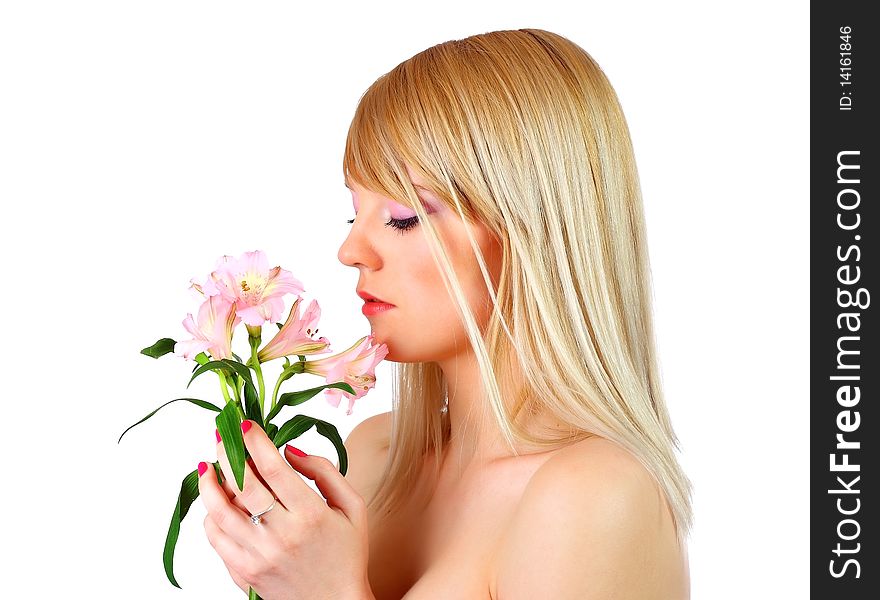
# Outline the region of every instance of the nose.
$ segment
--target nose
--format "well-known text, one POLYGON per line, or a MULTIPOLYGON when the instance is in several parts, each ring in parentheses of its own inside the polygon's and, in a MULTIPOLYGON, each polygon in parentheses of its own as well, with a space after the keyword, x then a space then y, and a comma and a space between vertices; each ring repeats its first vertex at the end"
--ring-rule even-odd
POLYGON ((362 266, 367 268, 374 269, 378 266, 378 255, 366 236, 362 226, 358 227, 357 218, 348 235, 339 248, 337 255, 338 260, 344 265, 358 268, 362 266))

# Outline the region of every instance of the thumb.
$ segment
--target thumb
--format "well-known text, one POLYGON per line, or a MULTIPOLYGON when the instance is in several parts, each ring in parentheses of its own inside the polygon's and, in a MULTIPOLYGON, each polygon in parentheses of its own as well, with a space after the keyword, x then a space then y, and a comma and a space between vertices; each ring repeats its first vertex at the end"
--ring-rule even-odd
POLYGON ((342 475, 334 464, 322 456, 306 454, 297 448, 288 444, 285 448, 285 457, 290 465, 297 471, 314 482, 330 506, 339 508, 351 522, 357 525, 363 524, 366 518, 366 510, 363 498, 342 475))

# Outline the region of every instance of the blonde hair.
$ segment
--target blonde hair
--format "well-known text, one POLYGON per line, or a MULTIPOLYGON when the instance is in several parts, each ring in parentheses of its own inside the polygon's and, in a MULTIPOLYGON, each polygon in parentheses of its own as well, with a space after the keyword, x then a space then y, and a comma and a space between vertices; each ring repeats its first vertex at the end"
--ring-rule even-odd
MULTIPOLYGON (((491 32, 442 43, 410 57, 374 82, 361 97, 348 133, 343 164, 346 177, 375 192, 401 201, 416 211, 450 294, 456 301, 483 380, 484 389, 502 435, 516 455, 514 441, 551 448, 596 435, 622 446, 638 459, 657 480, 669 502, 680 538, 685 537, 691 522, 690 485, 675 456, 677 443, 664 402, 653 334, 650 275, 642 202, 628 128, 614 91, 601 69, 583 49, 562 36, 538 28, 491 32), (426 180, 426 186, 465 220, 484 224, 503 247, 502 270, 496 291, 475 240, 468 234, 494 305, 484 339, 439 238, 413 188, 406 167, 426 180), (568 436, 534 435, 520 425, 517 415, 547 409, 572 431, 568 436), (501 399, 516 394, 511 412, 501 399)), ((414 487, 428 452, 435 452, 435 479, 450 425, 441 412, 446 394, 444 377, 436 363, 400 363, 393 391, 393 423, 389 457, 380 485, 369 503, 381 515, 397 509, 414 487)))

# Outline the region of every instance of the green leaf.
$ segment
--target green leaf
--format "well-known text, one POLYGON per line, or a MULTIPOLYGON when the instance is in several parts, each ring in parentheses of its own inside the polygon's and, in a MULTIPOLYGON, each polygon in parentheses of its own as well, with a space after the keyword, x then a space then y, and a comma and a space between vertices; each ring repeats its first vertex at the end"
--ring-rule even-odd
POLYGON ((282 394, 278 399, 276 406, 270 413, 273 417, 277 415, 282 407, 287 406, 295 406, 304 403, 315 395, 321 390, 304 390, 300 392, 291 392, 282 394))
POLYGON ((246 456, 238 409, 234 402, 228 402, 215 420, 231 468, 233 472, 234 478, 239 490, 243 490, 244 471, 246 456))
POLYGON ((326 387, 335 387, 344 390, 350 394, 355 395, 355 391, 351 385, 343 382, 339 382, 334 384, 330 384, 326 387))
POLYGON ((284 423, 273 437, 273 443, 279 448, 291 440, 298 437, 312 427, 317 422, 315 418, 305 415, 297 415, 284 423))
POLYGON ((163 338, 160 339, 152 345, 141 350, 140 353, 156 359, 166 354, 173 352, 176 341, 170 338, 163 338))
POLYGON ((328 422, 305 415, 297 415, 285 423, 272 438, 276 447, 280 447, 290 441, 300 436, 315 425, 317 432, 331 441, 336 449, 339 459, 339 471, 344 476, 347 471, 348 458, 346 449, 336 427, 328 422))
POLYGON ((240 377, 243 382, 244 408, 246 417, 258 423, 261 428, 265 426, 260 406, 258 393, 249 368, 245 365, 239 362, 229 359, 223 359, 222 362, 230 367, 240 377))
POLYGON ((244 391, 245 401, 245 414, 247 418, 256 422, 261 428, 265 428, 258 396, 253 386, 246 386, 244 391))
POLYGON ((180 530, 180 525, 195 499, 199 496, 198 481, 198 471, 194 470, 183 479, 181 489, 169 527, 163 553, 163 560, 166 576, 175 587, 181 587, 176 580, 173 571, 173 557, 180 530))
POLYGON ((250 369, 240 362, 229 359, 224 359, 221 361, 228 366, 245 381, 245 386, 246 388, 245 393, 247 393, 247 387, 250 387, 253 394, 256 395, 256 388, 253 381, 250 369))
POLYGON ((219 462, 212 463, 214 468, 218 483, 222 485, 225 480, 225 478, 221 469, 219 462))
POLYGON ((279 428, 275 425, 271 423, 269 423, 266 427, 265 431, 267 435, 270 439, 274 439, 274 437, 277 433, 279 428))
POLYGON ((253 394, 256 395, 256 389, 253 383, 250 371, 246 366, 239 362, 229 359, 224 359, 219 361, 210 361, 199 367, 193 374, 187 386, 188 387, 195 378, 208 371, 221 371, 226 372, 231 371, 241 376, 244 381, 247 394, 247 388, 250 387, 253 394))
POLYGON ((151 412, 139 421, 130 426, 121 434, 117 443, 121 442, 122 437, 131 429, 150 418, 157 412, 164 407, 174 402, 181 401, 187 401, 203 408, 217 412, 221 412, 220 408, 209 402, 193 398, 179 398, 167 402, 151 412))
POLYGON ((280 411, 285 406, 292 406, 300 404, 308 400, 321 391, 330 388, 334 388, 343 390, 353 395, 355 393, 352 387, 348 384, 344 382, 338 382, 336 383, 324 385, 296 392, 285 393, 280 396, 276 405, 265 418, 267 422, 272 420, 280 411))
POLYGON ((339 471, 344 476, 347 471, 347 452, 342 439, 336 427, 330 423, 316 418, 315 425, 317 432, 331 441, 335 447, 339 458, 339 471))
POLYGON ((190 380, 187 385, 187 387, 198 377, 208 371, 217 371, 228 372, 230 367, 221 361, 210 361, 200 366, 194 371, 190 380))

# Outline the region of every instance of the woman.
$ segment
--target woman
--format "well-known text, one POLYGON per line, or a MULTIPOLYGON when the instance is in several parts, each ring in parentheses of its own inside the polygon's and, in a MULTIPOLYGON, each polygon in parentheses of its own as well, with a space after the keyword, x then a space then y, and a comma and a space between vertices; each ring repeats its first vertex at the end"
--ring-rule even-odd
MULTIPOLYGON (((387 360, 399 363, 392 412, 363 421, 346 440, 352 462, 344 479, 329 461, 287 448, 284 461, 259 428, 250 428, 244 436, 259 478, 249 468, 242 492, 210 475, 200 477, 207 535, 240 588, 254 587, 264 598, 497 599, 687 598, 689 594, 685 540, 690 521, 689 485, 674 455, 675 439, 664 404, 653 339, 648 258, 639 187, 628 130, 612 87, 586 52, 563 37, 540 29, 485 33, 428 48, 379 78, 360 99, 347 139, 343 167, 355 210, 352 230, 338 252, 340 261, 359 270, 358 294, 386 302, 363 307, 377 342, 388 344, 387 360), (296 471, 314 480, 327 502, 307 487, 296 471), (263 522, 255 526, 248 515, 261 513, 263 522)), ((217 453, 226 473, 230 473, 221 443, 217 453)))

